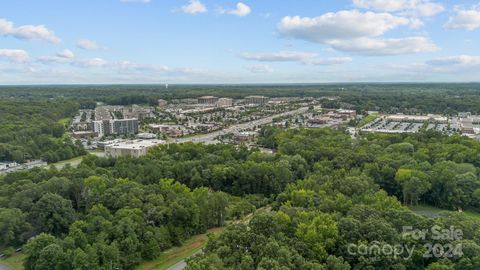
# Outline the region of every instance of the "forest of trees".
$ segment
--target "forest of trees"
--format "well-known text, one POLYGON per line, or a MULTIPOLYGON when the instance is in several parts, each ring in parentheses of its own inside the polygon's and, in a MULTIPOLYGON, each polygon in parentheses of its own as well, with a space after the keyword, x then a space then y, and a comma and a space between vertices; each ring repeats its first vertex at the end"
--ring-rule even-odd
POLYGON ((277 155, 300 156, 305 160, 309 169, 305 178, 290 184, 274 199, 272 213, 255 215, 250 223, 229 226, 224 234, 210 239, 204 253, 189 260, 187 270, 216 269, 283 269, 390 269, 469 270, 480 269, 480 220, 458 212, 445 212, 437 218, 428 218, 417 215, 400 203, 415 204, 419 201, 448 209, 461 209, 480 210, 480 181, 478 177, 480 142, 457 136, 448 137, 435 133, 426 133, 415 135, 370 135, 358 140, 352 140, 348 135, 330 130, 292 130, 287 132, 265 128, 263 142, 272 145, 277 145, 277 155), (452 226, 463 231, 463 238, 453 241, 444 240, 440 243, 463 247, 460 252, 451 256, 424 257, 429 254, 427 247, 428 239, 415 241, 402 235, 404 226, 412 226, 420 230, 428 230, 434 226, 445 228, 452 226), (351 254, 347 246, 352 243, 371 247, 387 245, 409 245, 416 248, 411 256, 404 254, 397 257, 380 253, 351 254))
POLYGON ((412 212, 404 205, 422 203, 454 210, 480 211, 478 168, 480 164, 480 143, 460 136, 445 136, 434 132, 414 135, 369 135, 356 140, 342 132, 328 129, 284 131, 265 127, 261 143, 275 146, 276 154, 268 154, 241 146, 188 144, 161 146, 142 158, 108 159, 88 156, 78 168, 67 167, 59 171, 53 168, 27 171, 9 174, 0 179, 0 247, 23 247, 27 256, 25 269, 108 269, 112 266, 130 270, 142 261, 155 258, 164 250, 210 228, 224 225, 226 220, 240 218, 260 207, 268 206, 269 212, 255 215, 248 224, 229 225, 221 236, 211 238, 204 253, 191 259, 187 269, 480 269, 480 221, 459 212, 446 212, 437 218, 425 218, 412 212), (434 225, 445 227, 454 226, 463 230, 463 240, 455 242, 463 245, 463 255, 449 258, 424 258, 424 242, 401 238, 403 225, 426 230, 434 225), (389 244, 410 244, 418 247, 411 258, 371 255, 353 256, 346 251, 347 243, 369 243, 373 241, 389 244))
POLYGON ((59 120, 73 116, 77 111, 79 107, 78 102, 63 100, 56 100, 52 101, 48 100, 37 101, 31 100, 11 100, 2 98, 0 101, 0 161, 10 161, 23 162, 34 159, 42 159, 49 162, 54 162, 85 154, 85 152, 81 144, 72 142, 68 136, 64 136, 67 129, 59 120))

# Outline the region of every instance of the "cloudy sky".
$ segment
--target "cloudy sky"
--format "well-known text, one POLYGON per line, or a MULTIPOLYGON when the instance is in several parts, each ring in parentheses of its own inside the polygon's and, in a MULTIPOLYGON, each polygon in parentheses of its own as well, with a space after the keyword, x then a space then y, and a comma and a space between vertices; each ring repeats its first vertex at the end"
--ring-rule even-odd
POLYGON ((212 0, 7 0, 0 2, 0 84, 93 83, 303 83, 326 82, 389 82, 480 81, 480 0, 269 0, 244 0, 240 1, 212 0))

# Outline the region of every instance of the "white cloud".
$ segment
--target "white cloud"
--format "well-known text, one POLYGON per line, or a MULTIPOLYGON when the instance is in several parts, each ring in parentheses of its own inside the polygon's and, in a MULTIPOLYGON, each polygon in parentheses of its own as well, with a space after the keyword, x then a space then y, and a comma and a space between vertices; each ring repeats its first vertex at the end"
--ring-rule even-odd
POLYGON ((423 17, 430 17, 435 15, 441 12, 445 9, 441 4, 427 0, 353 0, 354 5, 360 8, 368 9, 376 11, 385 12, 401 12, 423 17))
POLYGON ((407 38, 392 39, 380 39, 364 38, 342 41, 336 41, 329 43, 333 48, 337 50, 351 52, 359 54, 372 56, 379 55, 393 55, 408 54, 424 52, 432 52, 438 50, 437 46, 427 38, 423 37, 405 37, 407 38))
POLYGON ((352 61, 352 58, 350 57, 329 57, 327 58, 320 58, 308 59, 303 61, 304 64, 315 65, 336 65, 348 63, 352 61))
POLYGON ((274 71, 273 68, 268 65, 262 64, 256 64, 258 65, 253 65, 245 67, 251 72, 254 73, 272 73, 274 71))
POLYGON ((41 63, 46 65, 53 64, 66 64, 74 62, 70 59, 56 56, 41 56, 36 59, 39 63, 41 63))
POLYGON ((427 62, 428 65, 435 66, 450 66, 448 67, 457 66, 469 67, 476 66, 480 66, 480 56, 466 55, 460 55, 456 56, 452 56, 441 58, 435 59, 428 61, 427 62))
POLYGON ((368 37, 374 37, 379 36, 390 30, 403 25, 409 25, 410 21, 408 18, 394 16, 388 13, 379 13, 367 12, 363 13, 355 10, 343 11, 327 13, 316 18, 293 16, 295 17, 288 16, 283 18, 278 26, 278 30, 283 36, 297 38, 319 43, 327 43, 331 41, 368 37))
POLYGON ((120 0, 120 2, 125 3, 149 3, 152 1, 150 0, 120 0))
POLYGON ((386 38, 381 38, 382 35, 400 26, 419 27, 422 21, 396 16, 386 13, 362 12, 355 10, 349 11, 341 11, 334 13, 328 13, 315 18, 303 17, 293 17, 287 16, 282 19, 278 26, 279 33, 284 36, 329 45, 336 50, 356 53, 366 55, 391 55, 406 54, 422 52, 430 52, 438 49, 432 41, 425 37, 386 38))
POLYGON ((458 7, 455 8, 455 15, 450 17, 448 21, 444 26, 444 28, 449 29, 465 29, 471 31, 476 30, 474 29, 480 28, 480 4, 469 9, 465 9, 458 7))
POLYGON ((0 49, 0 59, 4 59, 9 61, 12 62, 16 62, 20 63, 29 61, 29 56, 27 52, 23 50, 17 49, 0 49))
POLYGON ((228 11, 226 12, 229 14, 230 14, 242 17, 247 15, 251 13, 251 8, 247 5, 241 2, 238 2, 236 5, 236 9, 228 11))
POLYGON ((11 36, 19 39, 36 40, 41 40, 56 44, 60 43, 62 41, 56 36, 55 36, 54 32, 43 25, 24 25, 16 27, 13 23, 5 19, 0 19, 0 35, 11 36))
POLYGON ((347 63, 353 60, 349 57, 340 57, 320 58, 317 53, 304 52, 290 51, 279 51, 281 52, 259 53, 255 53, 245 52, 239 55, 244 59, 249 60, 253 60, 263 62, 298 62, 303 64, 312 65, 334 65, 347 63))
POLYGON ((263 53, 255 53, 245 52, 239 55, 243 58, 248 60, 252 60, 269 62, 292 61, 303 61, 304 59, 313 58, 319 56, 315 53, 304 52, 288 51, 279 51, 281 52, 263 53))
POLYGON ((64 50, 56 54, 57 57, 71 59, 75 58, 75 57, 74 53, 70 50, 68 49, 64 49, 64 50))
POLYGON ((93 58, 89 59, 83 59, 77 60, 72 62, 73 65, 84 67, 101 67, 106 66, 109 64, 108 61, 105 60, 101 58, 93 58))
POLYGON ((409 2, 406 0, 353 0, 353 4, 358 7, 366 9, 372 9, 377 11, 381 11, 392 12, 401 10, 405 8, 405 5, 409 2))
POLYGON ((419 2, 412 11, 420 16, 426 17, 430 17, 434 16, 439 13, 444 11, 445 10, 444 6, 438 3, 431 2, 425 1, 419 1, 419 2))
POLYGON ((413 29, 417 29, 423 27, 424 25, 423 21, 417 18, 411 18, 410 21, 409 27, 413 29))
POLYGON ((197 75, 204 74, 204 72, 189 68, 175 68, 163 65, 155 65, 141 64, 128 61, 110 61, 100 58, 88 58, 82 59, 62 57, 63 53, 60 53, 55 56, 45 56, 37 58, 37 62, 50 67, 54 67, 60 65, 69 65, 78 68, 84 68, 88 69, 95 68, 101 69, 101 71, 110 72, 116 72, 125 75, 130 74, 135 76, 140 75, 144 76, 149 75, 153 76, 160 75, 178 76, 182 75, 197 75))
POLYGON ((91 40, 86 39, 82 39, 77 42, 77 47, 82 48, 80 49, 91 50, 99 49, 99 47, 97 43, 91 40))
POLYGON ((199 13, 203 13, 207 12, 207 7, 199 0, 190 0, 188 5, 185 5, 181 8, 184 13, 192 14, 194 15, 199 13))

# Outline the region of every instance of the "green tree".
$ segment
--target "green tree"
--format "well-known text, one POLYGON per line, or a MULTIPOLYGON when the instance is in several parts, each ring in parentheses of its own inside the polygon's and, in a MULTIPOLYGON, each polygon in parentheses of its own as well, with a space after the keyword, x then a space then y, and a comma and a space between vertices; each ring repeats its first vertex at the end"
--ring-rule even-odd
POLYGON ((18 209, 0 208, 0 246, 7 246, 18 245, 27 240, 22 236, 26 235, 31 228, 30 224, 27 222, 26 215, 22 211, 18 209))
POLYGON ((71 201, 67 200, 60 196, 52 193, 47 193, 40 198, 35 204, 30 213, 30 219, 35 229, 39 232, 46 232, 55 235, 61 235, 67 233, 69 226, 75 219, 75 212, 71 205, 71 201))

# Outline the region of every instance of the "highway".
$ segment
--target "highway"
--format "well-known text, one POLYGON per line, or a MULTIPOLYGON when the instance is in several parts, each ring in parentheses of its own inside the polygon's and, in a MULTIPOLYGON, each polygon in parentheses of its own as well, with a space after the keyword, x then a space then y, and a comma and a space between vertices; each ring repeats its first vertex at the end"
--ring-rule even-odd
POLYGON ((221 135, 232 133, 237 133, 241 131, 241 130, 250 129, 256 126, 264 125, 273 122, 273 119, 279 117, 290 116, 305 113, 308 109, 308 107, 302 107, 298 109, 278 114, 256 120, 250 122, 233 125, 224 129, 206 134, 198 135, 190 137, 184 138, 180 138, 176 140, 176 143, 181 143, 192 142, 210 144, 216 143, 215 138, 221 135))

